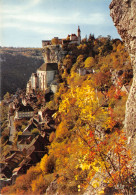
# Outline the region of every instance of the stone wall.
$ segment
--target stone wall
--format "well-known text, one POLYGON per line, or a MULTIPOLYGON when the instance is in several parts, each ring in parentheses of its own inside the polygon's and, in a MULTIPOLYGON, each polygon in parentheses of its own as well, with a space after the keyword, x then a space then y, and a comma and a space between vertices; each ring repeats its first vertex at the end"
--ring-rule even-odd
POLYGON ((110 14, 117 29, 122 39, 125 43, 127 49, 128 49, 131 59, 133 70, 133 82, 130 91, 128 99, 126 105, 125 127, 127 133, 128 139, 128 143, 131 148, 133 155, 134 159, 136 156, 136 0, 112 0, 111 4, 110 5, 110 14))

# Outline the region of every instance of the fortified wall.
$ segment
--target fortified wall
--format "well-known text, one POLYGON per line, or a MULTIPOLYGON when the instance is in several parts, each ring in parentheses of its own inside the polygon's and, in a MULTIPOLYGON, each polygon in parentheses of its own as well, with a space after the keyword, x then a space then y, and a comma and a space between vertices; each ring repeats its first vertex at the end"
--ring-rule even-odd
MULTIPOLYGON (((128 99, 126 105, 125 126, 125 128, 127 133, 128 139, 128 143, 131 148, 133 155, 134 158, 136 158, 136 4, 136 0, 112 0, 111 4, 110 5, 110 14, 117 29, 122 39, 125 43, 127 49, 128 49, 131 59, 133 70, 133 82, 130 91, 128 99)), ((136 164, 136 159, 135 160, 135 166, 136 164)))

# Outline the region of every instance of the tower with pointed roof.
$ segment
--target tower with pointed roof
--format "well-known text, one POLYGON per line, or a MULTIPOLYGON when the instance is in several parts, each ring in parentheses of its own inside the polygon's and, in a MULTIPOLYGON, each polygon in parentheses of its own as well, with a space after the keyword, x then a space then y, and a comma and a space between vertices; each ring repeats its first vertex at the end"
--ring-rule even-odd
POLYGON ((77 33, 78 37, 82 35, 80 35, 81 31, 79 25, 78 27, 78 32, 77 33))
POLYGON ((79 25, 78 27, 77 34, 78 40, 78 44, 82 43, 81 42, 81 31, 79 25))

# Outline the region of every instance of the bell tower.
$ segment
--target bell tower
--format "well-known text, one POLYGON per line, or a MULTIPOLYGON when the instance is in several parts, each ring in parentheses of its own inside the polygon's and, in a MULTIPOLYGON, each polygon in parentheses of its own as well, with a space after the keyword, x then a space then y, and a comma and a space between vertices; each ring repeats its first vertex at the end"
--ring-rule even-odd
POLYGON ((78 37, 81 37, 80 33, 81 33, 80 27, 78 25, 78 34, 77 32, 78 37))
POLYGON ((81 31, 79 25, 78 27, 77 34, 78 40, 78 44, 82 43, 81 42, 81 31))

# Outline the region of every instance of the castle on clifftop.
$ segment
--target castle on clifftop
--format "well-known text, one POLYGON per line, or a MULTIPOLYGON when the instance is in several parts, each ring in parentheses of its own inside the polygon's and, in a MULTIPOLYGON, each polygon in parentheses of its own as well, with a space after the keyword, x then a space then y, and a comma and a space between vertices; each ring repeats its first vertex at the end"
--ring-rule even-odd
POLYGON ((66 39, 60 39, 57 37, 55 37, 51 40, 44 40, 42 41, 43 55, 45 63, 42 64, 40 68, 38 68, 36 73, 32 73, 32 74, 27 84, 26 89, 26 94, 34 93, 32 92, 34 91, 40 90, 46 93, 48 93, 50 89, 51 90, 55 93, 57 89, 57 84, 55 81, 55 77, 58 71, 58 62, 59 62, 64 58, 67 53, 67 51, 64 51, 62 48, 63 45, 75 44, 80 45, 81 41, 81 32, 79 27, 78 25, 77 35, 75 34, 68 35, 66 39))
POLYGON ((42 47, 44 47, 48 45, 52 45, 53 43, 52 44, 53 41, 54 40, 56 43, 60 45, 63 45, 67 43, 68 44, 73 44, 74 43, 80 45, 81 41, 81 31, 79 26, 78 25, 77 35, 75 34, 68 35, 67 38, 61 39, 60 39, 57 37, 52 38, 54 39, 52 40, 43 40, 42 43, 42 47))

